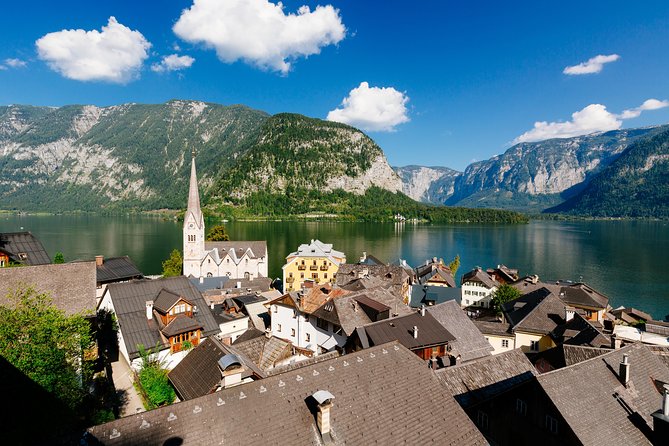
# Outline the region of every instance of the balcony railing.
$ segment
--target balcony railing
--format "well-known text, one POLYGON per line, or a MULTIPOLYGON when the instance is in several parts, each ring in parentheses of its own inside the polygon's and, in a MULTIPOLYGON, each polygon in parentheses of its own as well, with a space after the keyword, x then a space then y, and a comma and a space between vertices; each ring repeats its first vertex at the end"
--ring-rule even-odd
POLYGON ((327 271, 329 267, 326 265, 321 265, 320 268, 321 271, 327 271))
POLYGON ((318 266, 316 265, 311 265, 310 268, 311 271, 315 271, 318 270, 318 266))
POLYGON ((293 283, 295 279, 294 277, 288 277, 286 280, 287 283, 293 283))
POLYGON ((306 269, 306 265, 298 265, 298 270, 304 270, 306 269))

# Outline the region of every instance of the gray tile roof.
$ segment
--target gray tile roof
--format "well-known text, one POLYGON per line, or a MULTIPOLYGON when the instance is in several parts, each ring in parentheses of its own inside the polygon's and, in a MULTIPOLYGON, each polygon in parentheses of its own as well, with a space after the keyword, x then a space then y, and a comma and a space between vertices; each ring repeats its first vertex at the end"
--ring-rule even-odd
POLYGON ((30 232, 14 232, 10 233, 0 233, 0 251, 4 252, 9 256, 12 261, 27 265, 36 265, 51 264, 51 259, 39 239, 30 232))
POLYGON ((560 290, 560 298, 566 303, 571 305, 592 307, 602 309, 606 309, 608 306, 609 298, 586 284, 582 283, 574 283, 566 286, 562 286, 560 290))
POLYGON ((374 289, 364 290, 358 292, 343 296, 333 301, 337 319, 336 323, 341 326, 345 334, 349 336, 354 332, 356 328, 364 326, 373 322, 360 306, 356 299, 362 297, 373 300, 390 308, 389 312, 391 317, 395 314, 400 316, 412 314, 414 311, 405 305, 402 301, 401 297, 389 290, 382 288, 372 288, 374 289))
POLYGON ((487 441, 430 370, 412 353, 397 344, 387 344, 358 353, 337 358, 177 404, 124 418, 89 429, 90 434, 108 446, 129 445, 162 445, 169 439, 177 439, 185 445, 206 445, 223 443, 227 445, 324 445, 316 425, 315 416, 305 400, 319 390, 327 390, 335 396, 331 410, 332 445, 398 444, 485 445, 487 441), (420 382, 420 392, 415 388, 420 382))
POLYGON ((165 336, 169 337, 174 336, 178 334, 185 333, 202 328, 201 324, 195 319, 187 316, 183 314, 179 314, 171 321, 167 325, 160 330, 165 336))
POLYGON ((0 268, 0 305, 6 305, 10 303, 6 296, 22 285, 33 286, 37 291, 49 294, 53 300, 54 305, 69 315, 82 312, 88 315, 95 313, 96 305, 96 275, 95 262, 79 262, 77 263, 55 264, 9 268, 0 268))
POLYGON ((564 344, 533 355, 532 361, 539 372, 543 373, 568 366, 593 358, 612 351, 609 349, 569 345, 564 344))
POLYGON ((205 241, 205 250, 210 251, 214 249, 218 249, 219 256, 222 260, 227 255, 231 256, 232 259, 236 261, 241 258, 246 254, 253 259, 267 256, 267 241, 205 241))
POLYGON ((410 305, 415 308, 419 308, 422 304, 429 305, 439 304, 451 300, 461 301, 462 288, 459 288, 416 284, 411 286, 411 292, 410 305))
POLYGON ((450 301, 438 305, 427 307, 427 311, 456 338, 448 344, 451 348, 451 355, 456 356, 460 356, 462 361, 467 361, 490 355, 494 349, 465 313, 455 301, 450 301))
POLYGON ((564 343, 568 344, 595 347, 610 347, 611 343, 611 339, 592 324, 581 316, 577 312, 572 319, 563 324, 558 325, 551 333, 553 340, 558 344, 564 343))
POLYGON ((258 378, 266 377, 264 373, 260 370, 242 353, 233 347, 224 345, 214 337, 209 337, 191 351, 186 356, 174 369, 169 372, 168 377, 182 400, 188 400, 209 394, 219 385, 222 377, 217 361, 226 354, 235 354, 240 360, 246 370, 244 375, 254 375, 258 378))
POLYGON ((135 278, 139 278, 143 277, 143 274, 132 261, 129 256, 124 256, 120 257, 104 258, 102 265, 96 266, 98 283, 107 283, 117 281, 129 280, 135 278))
POLYGON ((466 273, 462 276, 461 283, 464 283, 468 281, 479 282, 484 284, 488 288, 498 287, 501 284, 495 280, 485 271, 480 268, 476 268, 466 273))
POLYGON ((380 279, 393 285, 401 285, 409 279, 409 275, 401 266, 387 265, 382 265, 341 264, 337 272, 336 279, 336 285, 340 286, 344 286, 356 279, 362 277, 375 277, 380 279))
POLYGON ((489 399, 531 379, 538 374, 532 364, 520 349, 510 351, 482 358, 466 363, 434 371, 442 385, 453 395, 460 405, 465 408, 489 399))
POLYGON ((583 444, 602 445, 635 445, 650 444, 650 442, 635 423, 635 418, 647 429, 652 430, 652 421, 650 415, 661 407, 661 396, 655 387, 653 380, 669 382, 669 368, 646 347, 640 344, 631 345, 574 365, 543 374, 537 377, 538 382, 578 438, 583 444), (629 355, 630 371, 630 383, 627 388, 618 380, 619 365, 625 353, 629 355))
POLYGON ((417 349, 437 345, 442 345, 454 340, 454 336, 427 311, 423 317, 420 313, 415 313, 408 315, 389 319, 367 325, 363 327, 365 334, 371 345, 378 345, 396 340, 409 349, 417 349), (414 325, 418 328, 418 336, 414 339, 413 332, 414 325))
POLYGON ((510 331, 511 327, 508 323, 488 321, 474 320, 472 321, 479 331, 484 334, 499 336, 504 336, 513 337, 513 335, 510 331))
POLYGON ((160 291, 165 289, 184 297, 196 306, 198 310, 195 314, 195 318, 203 327, 202 337, 206 337, 215 334, 220 330, 202 296, 186 277, 180 276, 153 280, 134 280, 129 282, 110 284, 105 292, 110 295, 127 350, 131 359, 138 357, 139 343, 149 349, 158 343, 164 345, 155 317, 149 321, 146 316, 146 301, 154 300, 160 291))
POLYGON ((153 306, 164 314, 168 312, 171 308, 174 305, 182 298, 178 293, 165 289, 161 289, 155 298, 153 306))
POLYGON ((518 298, 503 305, 502 309, 506 319, 512 326, 513 331, 522 331, 543 334, 548 334, 560 324, 564 322, 565 312, 565 304, 554 294, 548 288, 542 287, 518 298))

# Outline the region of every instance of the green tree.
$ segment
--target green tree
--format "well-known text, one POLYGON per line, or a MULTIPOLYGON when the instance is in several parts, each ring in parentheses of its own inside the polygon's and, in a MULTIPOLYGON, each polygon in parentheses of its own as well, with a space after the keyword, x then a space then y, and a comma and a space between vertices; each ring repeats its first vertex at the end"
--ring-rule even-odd
POLYGON ((457 254, 454 259, 450 262, 448 266, 452 273, 453 277, 455 277, 460 265, 460 258, 459 254, 457 254))
POLYGON ((182 274, 183 259, 181 253, 178 249, 174 249, 171 253, 169 258, 162 262, 163 271, 162 272, 162 276, 167 277, 178 276, 182 274))
POLYGON ((90 331, 90 325, 82 315, 67 316, 64 312, 52 305, 52 301, 48 294, 37 292, 33 287, 19 287, 8 295, 10 306, 0 306, 0 355, 31 379, 56 397, 74 411, 78 411, 86 394, 85 390, 90 374, 90 368, 84 358, 85 352, 93 346, 93 341, 90 331))
POLYGON ((65 263, 64 256, 62 252, 57 252, 54 257, 54 259, 53 263, 56 264, 61 264, 65 263))
POLYGON ((229 237, 226 231, 225 226, 221 225, 213 226, 207 235, 206 238, 207 241, 228 241, 229 237))
POLYGON ((502 306, 506 303, 516 299, 521 296, 521 292, 515 288, 508 284, 503 284, 494 292, 492 299, 492 305, 498 315, 502 314, 502 306))

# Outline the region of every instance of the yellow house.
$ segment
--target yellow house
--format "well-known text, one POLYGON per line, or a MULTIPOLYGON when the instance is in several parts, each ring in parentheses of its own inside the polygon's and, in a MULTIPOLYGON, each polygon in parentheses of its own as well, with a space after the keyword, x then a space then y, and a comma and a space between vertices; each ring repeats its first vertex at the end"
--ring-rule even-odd
POLYGON ((336 274, 340 265, 346 262, 345 253, 334 250, 331 244, 326 244, 318 240, 311 240, 311 244, 303 244, 299 246, 297 251, 290 254, 286 257, 286 264, 282 267, 283 273, 283 282, 284 292, 296 291, 302 288, 305 280, 312 280, 315 284, 330 283, 335 283, 336 274))

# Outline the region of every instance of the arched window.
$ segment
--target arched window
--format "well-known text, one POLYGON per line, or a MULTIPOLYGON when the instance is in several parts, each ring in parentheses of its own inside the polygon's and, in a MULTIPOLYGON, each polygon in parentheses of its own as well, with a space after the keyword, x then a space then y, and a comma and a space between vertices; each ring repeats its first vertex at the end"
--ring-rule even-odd
POLYGON ((250 274, 249 272, 245 272, 244 274, 244 278, 247 280, 251 279, 250 278, 250 274))
POLYGON ((210 271, 208 274, 207 272, 207 277, 213 277, 213 275, 210 271))

